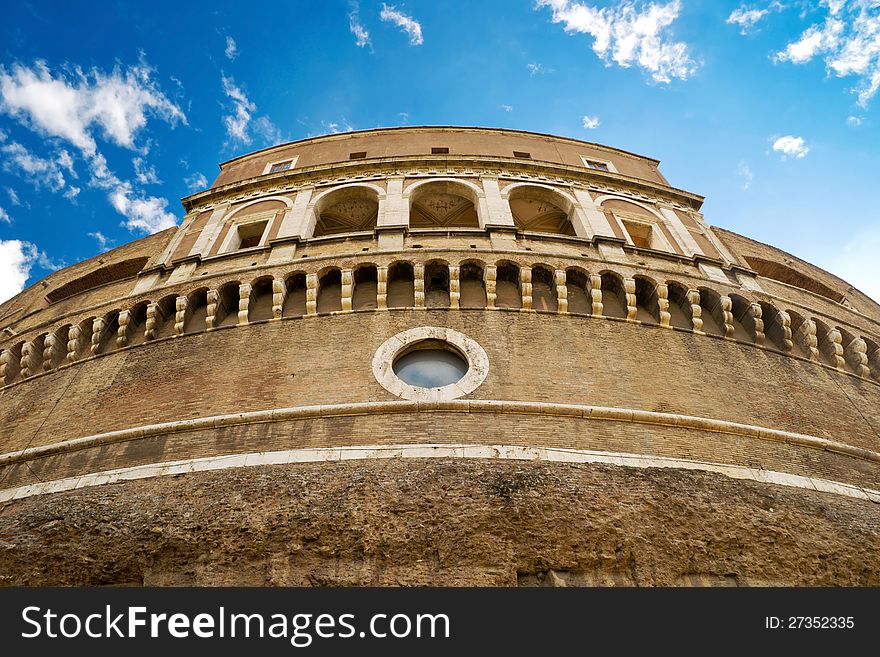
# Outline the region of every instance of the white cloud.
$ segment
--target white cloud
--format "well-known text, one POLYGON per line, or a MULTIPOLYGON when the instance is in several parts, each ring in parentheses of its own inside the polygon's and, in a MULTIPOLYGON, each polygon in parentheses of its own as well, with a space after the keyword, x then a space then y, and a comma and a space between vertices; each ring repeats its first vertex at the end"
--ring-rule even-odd
POLYGON ((613 8, 605 7, 599 8, 573 0, 537 0, 536 8, 551 7, 553 23, 563 23, 565 32, 588 34, 593 37, 593 51, 609 66, 615 64, 625 68, 635 65, 646 71, 655 82, 669 83, 673 78, 686 79, 696 71, 697 64, 691 56, 686 43, 674 40, 666 33, 681 11, 681 0, 673 0, 664 4, 652 2, 647 4, 633 0, 625 0, 613 8))
POLYGON ((208 187, 208 181, 204 175, 198 172, 196 172, 184 178, 184 181, 190 191, 193 192, 202 191, 208 187))
POLYGON ((238 52, 237 45, 234 39, 230 36, 226 36, 226 44, 224 52, 226 58, 232 61, 238 56, 238 52))
POLYGON ((369 33, 360 21, 359 12, 359 5, 355 1, 351 6, 351 10, 348 16, 349 20, 350 31, 355 37, 357 47, 363 47, 371 46, 370 36, 369 33))
POLYGON ((230 143, 234 145, 250 145, 253 141, 253 134, 260 136, 266 143, 273 144, 282 141, 280 131, 267 116, 254 117, 257 108, 255 103, 249 100, 244 91, 235 83, 234 79, 221 74, 221 80, 225 94, 232 102, 232 114, 224 115, 223 120, 230 143))
POLYGON ((115 187, 109 196, 111 204, 117 212, 125 217, 124 225, 130 230, 151 234, 177 225, 177 217, 172 213, 167 211, 168 200, 152 196, 146 197, 137 194, 127 182, 115 187))
POLYGON ((744 35, 748 33, 762 18, 768 14, 768 9, 759 9, 749 8, 743 6, 733 11, 727 18, 726 23, 740 26, 740 33, 744 35))
POLYGON ((583 115, 583 125, 584 129, 597 129, 600 125, 600 120, 598 116, 583 115))
POLYGON ((423 45, 423 38, 421 24, 413 18, 402 13, 394 7, 383 3, 379 18, 383 21, 393 23, 408 35, 410 45, 423 45))
POLYGON ((509 113, 513 111, 513 105, 503 104, 499 107, 502 109, 506 112, 509 113))
POLYGON ((534 62, 529 64, 528 62, 527 67, 531 76, 542 75, 553 72, 553 69, 546 67, 540 63, 534 62))
POLYGON ((852 116, 848 116, 846 122, 848 126, 854 127, 858 127, 862 125, 863 121, 862 117, 852 116))
POLYGON ((132 161, 135 172, 135 178, 138 183, 142 185, 153 184, 161 184, 162 181, 159 179, 155 168, 151 165, 147 165, 141 157, 135 157, 132 161))
POLYGON ((736 170, 737 175, 743 178, 742 190, 747 191, 750 187, 753 181, 754 177, 753 173, 748 165, 745 161, 740 161, 736 170))
POLYGON ((15 206, 19 206, 23 204, 22 203, 17 193, 14 189, 10 187, 6 187, 5 189, 9 198, 11 203, 15 206))
POLYGON ((70 186, 62 195, 73 203, 75 204, 75 200, 81 190, 80 187, 70 186))
POLYGON ((65 263, 55 262, 33 244, 27 241, 15 240, 0 240, 0 302, 5 301, 22 291, 34 265, 53 271, 65 266, 65 263))
POLYGON ((117 66, 109 75, 95 68, 86 74, 78 68, 72 73, 61 72, 56 77, 43 61, 37 61, 32 67, 14 63, 10 72, 0 66, 0 110, 45 135, 64 139, 76 146, 86 155, 94 155, 97 147, 92 128, 99 128, 107 140, 122 147, 136 149, 136 136, 146 124, 148 114, 153 114, 173 125, 178 121, 186 124, 186 118, 181 109, 163 94, 151 76, 153 71, 143 62, 123 70, 117 66))
POLYGON ((12 223, 12 219, 4 208, 0 205, 0 223, 12 223))
POLYGON ((103 252, 107 250, 110 242, 110 240, 100 232, 96 231, 87 233, 87 235, 95 239, 98 243, 99 250, 103 252))
POLYGON ((806 156, 810 148, 806 146, 803 138, 789 135, 777 138, 774 142, 772 147, 774 151, 782 153, 784 157, 789 156, 800 159, 806 156))
POLYGON ((349 132, 354 130, 354 127, 344 118, 337 122, 328 122, 321 119, 322 132, 317 134, 335 134, 343 132, 349 132))
POLYGON ((822 56, 828 73, 840 77, 854 76, 858 80, 854 90, 858 96, 858 104, 864 109, 880 88, 880 4, 875 0, 821 0, 819 6, 826 11, 824 22, 810 26, 794 41, 786 45, 785 49, 777 53, 775 59, 779 61, 802 64, 822 56))
POLYGON ((37 189, 46 188, 54 192, 62 190, 66 185, 66 180, 56 159, 43 158, 33 153, 17 142, 9 142, 0 147, 0 153, 3 157, 2 166, 4 170, 18 175, 32 184, 37 189))

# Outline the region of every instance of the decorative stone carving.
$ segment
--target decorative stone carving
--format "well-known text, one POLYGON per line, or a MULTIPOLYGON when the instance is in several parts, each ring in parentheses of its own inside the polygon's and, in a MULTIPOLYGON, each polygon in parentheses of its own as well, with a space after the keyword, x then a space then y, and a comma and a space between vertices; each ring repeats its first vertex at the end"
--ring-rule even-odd
POLYGON ((238 318, 238 325, 241 326, 249 324, 249 317, 250 303, 252 292, 252 285, 245 283, 239 285, 238 318))
POLYGON ((377 309, 382 310, 387 310, 387 293, 388 271, 388 266, 379 266, 377 269, 377 309))
POLYGON ((841 371, 845 369, 846 362, 844 358, 844 349, 842 345, 842 335, 838 329, 833 328, 828 331, 826 338, 829 344, 834 366, 841 371))
POLYGON ((692 289, 687 290, 687 298, 691 307, 691 319, 694 333, 702 334, 703 332, 702 308, 700 304, 700 290, 692 289))
POLYGON ((602 280, 600 274, 590 274, 589 279, 591 302, 591 312, 593 316, 600 317, 603 315, 602 289, 602 280))
POLYGON ((528 267, 522 267, 520 270, 520 285, 522 302, 521 303, 521 310, 528 311, 533 309, 532 284, 532 270, 528 267))
POLYGON ((341 272, 340 282, 341 280, 341 290, 340 294, 341 302, 341 311, 346 312, 350 312, 352 309, 353 283, 353 271, 350 269, 343 269, 341 272))
POLYGON ((880 349, 875 349, 868 357, 869 365, 871 370, 871 374, 875 379, 880 380, 880 349))
POLYGON ((13 378, 12 371, 13 371, 12 364, 14 356, 12 351, 8 350, 4 350, 0 355, 0 385, 7 385, 11 383, 13 378))
POLYGON ((656 291, 659 314, 659 323, 661 327, 671 328, 671 314, 669 311, 668 286, 664 283, 659 283, 656 287, 656 291))
POLYGON ((853 369, 858 376, 865 378, 870 377, 870 368, 868 367, 867 344, 863 339, 856 337, 844 348, 844 356, 845 360, 853 369))
POLYGON ((187 297, 183 296, 177 296, 175 303, 175 327, 174 325, 175 336, 181 336, 184 334, 188 303, 187 297))
POLYGON ((318 278, 316 273, 311 273, 306 275, 306 315, 317 315, 317 302, 318 278))
POLYGON ((759 303, 755 302, 749 305, 749 312, 753 318, 755 334, 755 344, 760 346, 765 343, 765 339, 763 315, 762 309, 759 303))
POLYGON ((625 278, 623 279, 627 309, 627 321, 636 321, 637 313, 636 281, 632 278, 625 278))
POLYGON ((557 311, 562 314, 568 314, 568 297, 567 279, 565 270, 555 270, 554 275, 556 289, 557 303, 557 311))
POLYGON ((20 374, 23 379, 32 376, 40 371, 42 358, 42 350, 38 350, 35 344, 29 341, 24 343, 21 354, 20 365, 20 374))
POLYGON ((116 343, 118 348, 126 347, 129 335, 130 311, 124 310, 119 313, 118 320, 118 325, 116 343))
POLYGON ((817 347, 818 341, 816 336, 817 330, 816 323, 809 319, 805 319, 800 326, 794 336, 793 340, 803 347, 807 353, 810 361, 818 361, 819 352, 817 347))
POLYGON ((425 292, 424 269, 424 264, 416 264, 413 268, 414 302, 414 308, 425 308, 425 292))
POLYGON ((93 319, 93 326, 91 340, 91 353, 94 355, 98 355, 101 347, 101 343, 107 328, 107 323, 105 319, 101 317, 93 319))
POLYGON ((205 322, 207 331, 215 330, 217 317, 217 310, 220 303, 220 295, 218 289, 209 289, 206 294, 206 317, 205 322))
POLYGON ((53 369, 55 361, 61 346, 61 341, 55 333, 50 333, 45 337, 42 358, 42 369, 45 371, 49 371, 53 369))
POLYGON ((81 353, 84 346, 84 338, 82 328, 78 325, 74 325, 69 328, 68 335, 68 341, 66 347, 66 359, 70 364, 76 361, 81 353))
POLYGON ((496 265, 486 265, 484 275, 487 304, 487 309, 496 309, 496 292, 497 270, 496 265))
POLYGON ((450 308, 455 309, 460 307, 461 290, 460 287, 460 270, 458 266, 450 265, 449 268, 449 286, 450 308))
POLYGON ((153 340, 156 338, 156 333, 158 329, 160 319, 165 319, 162 316, 160 307, 157 302, 147 304, 146 312, 145 329, 144 338, 145 342, 153 340))
POLYGON ((282 319, 283 307, 287 294, 286 282, 281 278, 274 278, 272 284, 272 311, 273 319, 282 319))
POLYGON ((732 339, 734 336, 735 330, 733 322, 732 305, 732 300, 727 296, 725 295, 720 297, 719 302, 722 316, 724 337, 732 339))

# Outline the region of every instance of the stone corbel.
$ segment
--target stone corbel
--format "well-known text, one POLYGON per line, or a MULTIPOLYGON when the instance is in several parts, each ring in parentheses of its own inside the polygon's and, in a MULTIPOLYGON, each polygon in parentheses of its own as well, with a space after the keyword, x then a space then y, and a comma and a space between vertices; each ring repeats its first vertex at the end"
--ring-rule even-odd
POLYGON ((414 300, 414 307, 418 309, 425 309, 425 291, 424 268, 424 264, 416 264, 413 268, 414 300))
POLYGON ((206 294, 206 316, 205 321, 206 327, 206 331, 213 331, 216 327, 218 305, 220 307, 220 295, 218 289, 209 289, 206 294))
POLYGON ((870 368, 868 367, 867 344, 862 338, 855 338, 844 348, 844 356, 845 360, 853 369, 858 376, 865 378, 870 377, 870 368))
POLYGON ((533 309, 532 282, 532 270, 528 267, 524 267, 520 269, 520 286, 522 303, 521 304, 521 310, 528 311, 533 309))
POLYGON ((671 314, 669 311, 668 286, 664 283, 659 283, 656 287, 656 291, 658 307, 659 323, 661 327, 671 328, 671 314))
POLYGON ((317 315, 317 296, 318 278, 316 273, 311 273, 306 275, 306 315, 317 315))
POLYGON ((601 275, 597 274, 590 274, 589 278, 591 302, 591 314, 594 316, 599 317, 603 316, 602 285, 601 275))
POLYGON ((249 324, 249 317, 250 303, 253 290, 251 285, 247 283, 243 283, 239 285, 239 295, 237 317, 237 324, 241 326, 249 324))
POLYGON ((130 319, 130 310, 124 310, 119 313, 118 320, 118 327, 117 331, 116 344, 118 348, 123 348, 128 344, 130 319))
POLYGON ((497 267, 494 265, 487 265, 485 269, 484 275, 487 304, 487 309, 495 309, 496 295, 497 267))
POLYGON ((690 304, 691 310, 691 319, 694 333, 703 334, 702 308, 700 304, 700 290, 692 289, 687 290, 687 298, 690 304))
POLYGON ((632 278, 624 278, 623 282, 624 286, 627 310, 627 321, 636 322, 637 312, 636 281, 632 278))
POLYGON ((387 310, 387 293, 388 271, 388 266, 379 266, 377 269, 377 310, 387 310))
POLYGON ((183 336, 185 329, 185 325, 188 313, 188 300, 186 296, 180 296, 176 298, 175 305, 175 324, 174 329, 176 337, 183 336))
POLYGON ((564 314, 568 314, 567 283, 567 276, 565 270, 555 270, 554 276, 555 280, 557 303, 557 312, 564 314))
POLYGON ((753 319, 755 334, 755 344, 760 346, 764 345, 766 337, 764 331, 763 311, 759 303, 755 302, 749 306, 749 313, 753 319))
POLYGON ((272 315, 275 320, 282 318, 283 308, 287 294, 287 289, 285 280, 281 278, 274 278, 272 282, 272 315))
POLYGON ((724 337, 732 339, 734 336, 735 330, 733 322, 732 305, 732 300, 727 296, 721 296, 719 301, 720 305, 723 324, 724 337))
POLYGON ((458 265, 449 265, 449 282, 450 304, 450 308, 454 309, 458 309, 460 306, 461 291, 460 290, 460 270, 458 265))

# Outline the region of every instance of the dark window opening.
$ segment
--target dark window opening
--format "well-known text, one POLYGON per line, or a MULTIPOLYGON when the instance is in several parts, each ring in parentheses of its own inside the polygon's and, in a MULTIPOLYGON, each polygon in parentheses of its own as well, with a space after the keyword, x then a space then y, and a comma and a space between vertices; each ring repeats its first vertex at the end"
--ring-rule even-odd
POLYGON ((588 160, 584 160, 587 167, 593 169, 607 172, 611 171, 607 163, 588 160))
POLYGON ((292 164, 292 160, 288 160, 288 161, 276 163, 271 166, 269 173, 275 173, 291 169, 292 164))
POLYGON ((431 152, 431 154, 449 154, 449 148, 447 147, 432 147, 431 152))
POLYGON ((351 160, 358 159, 362 159, 366 158, 366 153, 365 151, 362 151, 358 152, 354 152, 350 153, 349 158, 351 160))
POLYGON ((517 158, 530 159, 531 159, 531 156, 529 152, 513 151, 513 156, 517 158))

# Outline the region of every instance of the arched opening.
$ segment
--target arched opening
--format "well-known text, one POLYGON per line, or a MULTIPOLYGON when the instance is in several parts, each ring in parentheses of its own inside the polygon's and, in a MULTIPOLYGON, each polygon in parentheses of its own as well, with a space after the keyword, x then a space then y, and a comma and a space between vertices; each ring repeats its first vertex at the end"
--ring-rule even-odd
POLYGON ((751 312, 751 302, 744 298, 735 294, 730 295, 731 303, 731 311, 733 318, 734 333, 733 337, 738 340, 752 343, 756 343, 756 327, 754 318, 751 312))
POLYGON ((700 305, 702 309, 701 318, 703 321, 703 332, 710 335, 724 336, 724 320, 720 294, 713 290, 706 288, 699 288, 700 300, 700 305))
POLYGON ((306 291, 307 286, 305 273, 298 272, 290 275, 285 279, 286 295, 282 309, 282 317, 300 317, 305 315, 307 311, 306 301, 307 297, 306 291))
POLYGON ((520 282, 520 272, 519 268, 516 264, 509 262, 500 262, 496 268, 496 295, 495 306, 498 308, 522 308, 522 300, 520 282))
POLYGON ((464 184, 447 181, 437 181, 420 185, 412 193, 410 201, 410 211, 409 224, 410 228, 437 228, 460 227, 479 228, 479 222, 475 204, 476 197, 472 189, 464 184))
POLYGON ((371 188, 362 186, 352 186, 329 192, 320 199, 315 208, 317 218, 313 236, 315 237, 373 230, 377 223, 379 202, 377 192, 371 188))
POLYGON ((116 340, 119 326, 119 310, 113 310, 104 316, 105 327, 99 337, 97 354, 103 354, 111 352, 117 349, 117 344, 116 340))
POLYGON ((518 186, 509 193, 509 203, 514 222, 518 228, 524 231, 548 233, 575 236, 576 232, 569 218, 571 210, 571 203, 562 195, 546 188, 534 186, 518 186))
POLYGON ((184 324, 184 333, 189 334, 203 332, 206 328, 207 302, 207 288, 200 288, 190 293, 187 297, 187 318, 184 324))
POLYGON ((657 292, 657 287, 654 281, 649 278, 641 276, 635 276, 635 282, 637 309, 636 319, 641 322, 647 324, 659 324, 660 320, 660 315, 659 300, 657 292))
POLYGON ((762 320, 764 324, 764 332, 767 343, 774 348, 782 352, 789 351, 785 340, 791 341, 791 326, 789 326, 788 337, 786 337, 786 331, 781 319, 778 309, 771 304, 763 301, 759 303, 762 310, 762 320))
POLYGON ((875 380, 880 381, 880 344, 879 344, 871 339, 863 336, 863 339, 867 346, 868 365, 870 372, 870 376, 875 380))
POLYGON ((446 263, 438 261, 428 262, 425 268, 425 303, 427 308, 446 308, 450 306, 449 272, 449 268, 446 263))
POLYGON ((143 343, 145 339, 147 308, 150 302, 144 301, 129 309, 129 317, 127 327, 127 346, 135 346, 143 343))
POLYGON ((74 360, 79 360, 91 356, 91 341, 94 328, 94 317, 88 317, 78 323, 79 335, 74 354, 74 360))
POLYGON ((857 337, 843 328, 838 326, 837 329, 841 336, 841 343, 846 371, 859 375, 861 374, 859 366, 861 364, 861 356, 851 348, 857 337))
POLYGON ((353 276, 353 281, 354 285, 352 299, 352 309, 355 310, 377 309, 377 298, 378 282, 377 267, 374 265, 364 265, 355 270, 353 276))
POLYGON ((461 264, 460 271, 460 287, 461 291, 460 306, 463 308, 485 308, 487 303, 484 275, 484 269, 481 263, 475 262, 467 262, 461 264))
POLYGON ((4 384, 7 385, 21 379, 21 360, 24 343, 21 342, 2 352, 2 364, 5 366, 3 371, 4 375, 4 384))
POLYGON ((690 301, 688 298, 688 290, 683 284, 672 281, 667 283, 670 319, 670 326, 688 330, 693 330, 693 313, 690 301))
POLYGON ((531 276, 532 282, 532 306, 535 311, 557 312, 558 308, 558 303, 556 291, 555 276, 554 272, 547 268, 542 266, 537 266, 532 268, 531 276))
POLYGON ((56 369, 65 363, 71 325, 64 325, 56 330, 53 335, 55 346, 51 355, 51 359, 49 363, 50 369, 56 369))
POLYGON ((627 318, 627 307, 625 286, 622 279, 617 275, 611 272, 605 272, 601 274, 601 286, 603 309, 603 316, 615 318, 627 318))
POLYGON ((236 326, 238 323, 239 291, 240 283, 237 281, 224 284, 218 291, 218 300, 215 312, 214 327, 217 328, 231 326, 236 326))
POLYGON ((155 335, 154 339, 169 337, 174 336, 174 329, 176 313, 176 296, 170 295, 161 299, 158 303, 156 318, 155 335))
POLYGON ((639 248, 669 251, 673 250, 672 246, 664 233, 658 218, 653 212, 639 205, 620 199, 608 199, 602 202, 601 207, 606 213, 610 212, 616 220, 620 222, 633 245, 639 248))
POLYGON ((273 279, 270 277, 263 277, 254 281, 251 285, 251 293, 248 310, 248 322, 256 322, 270 320, 273 316, 273 279))
POLYGON ((318 283, 317 302, 317 314, 334 312, 342 310, 341 299, 341 270, 337 268, 331 268, 319 277, 318 283))
POLYGON ((568 312, 572 314, 589 315, 592 313, 592 301, 589 289, 589 277, 585 272, 575 269, 568 269, 566 272, 566 283, 568 307, 568 312))
POLYGON ((414 273, 412 264, 407 262, 395 262, 389 268, 388 275, 387 294, 386 303, 389 308, 402 307, 414 307, 415 303, 414 286, 414 273))

